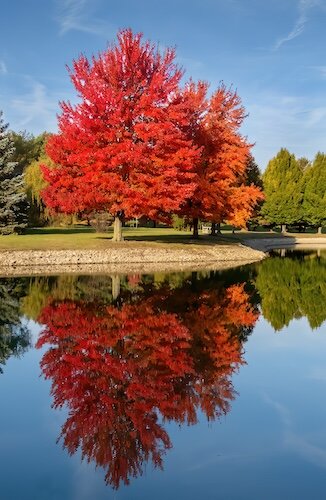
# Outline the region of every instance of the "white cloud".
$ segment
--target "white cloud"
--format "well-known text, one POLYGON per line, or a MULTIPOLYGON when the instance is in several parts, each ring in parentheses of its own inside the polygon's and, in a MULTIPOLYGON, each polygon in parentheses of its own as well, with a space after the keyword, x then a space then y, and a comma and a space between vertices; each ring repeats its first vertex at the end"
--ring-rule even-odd
POLYGON ((310 128, 318 125, 325 121, 326 115, 326 107, 320 106, 318 106, 306 112, 306 117, 305 124, 306 128, 310 128))
POLYGON ((21 130, 28 126, 28 129, 32 131, 36 130, 37 131, 47 130, 52 131, 56 129, 56 113, 58 110, 58 100, 55 96, 50 96, 45 86, 41 83, 30 78, 27 78, 28 86, 26 92, 14 98, 9 102, 14 115, 11 121, 11 127, 17 130, 21 130))
POLYGON ((299 157, 303 156, 313 160, 316 153, 324 147, 324 138, 326 134, 326 107, 319 96, 298 96, 284 95, 268 90, 244 100, 245 107, 249 114, 244 123, 243 132, 247 135, 250 142, 255 142, 253 153, 260 167, 264 170, 269 160, 279 151, 281 147, 285 147, 299 157))
POLYGON ((288 42, 301 35, 305 28, 308 21, 308 13, 312 8, 317 6, 321 6, 321 0, 300 0, 298 5, 298 9, 299 13, 296 21, 291 31, 285 36, 278 39, 274 45, 274 50, 279 49, 283 44, 288 42))
POLYGON ((277 413, 283 426, 283 445, 289 450, 294 452, 307 462, 311 463, 321 468, 326 469, 326 454, 325 433, 325 429, 323 428, 316 432, 307 436, 301 434, 299 435, 293 430, 294 426, 290 413, 287 407, 265 395, 264 398, 266 403, 270 405, 277 413), (323 442, 325 446, 321 446, 323 442), (310 441, 312 440, 319 444, 310 441))
POLYGON ((4 61, 0 60, 0 75, 4 75, 8 73, 7 67, 4 61))
POLYGON ((109 38, 112 33, 112 27, 104 21, 97 19, 92 19, 90 15, 89 10, 92 2, 89 0, 58 0, 58 11, 57 20, 60 26, 60 35, 64 35, 68 32, 73 30, 109 38))
POLYGON ((318 66, 311 66, 310 68, 318 72, 320 76, 322 79, 326 79, 326 66, 324 65, 320 65, 318 66))

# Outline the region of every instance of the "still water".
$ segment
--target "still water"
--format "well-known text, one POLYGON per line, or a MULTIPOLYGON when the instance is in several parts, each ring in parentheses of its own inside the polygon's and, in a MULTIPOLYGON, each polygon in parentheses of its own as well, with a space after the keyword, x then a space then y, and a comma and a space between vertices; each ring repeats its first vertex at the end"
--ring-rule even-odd
POLYGON ((275 254, 261 263, 227 271, 121 276, 64 276, 0 279, 0 431, 1 453, 0 460, 1 500, 203 499, 210 500, 325 499, 326 491, 326 253, 309 251, 275 254))

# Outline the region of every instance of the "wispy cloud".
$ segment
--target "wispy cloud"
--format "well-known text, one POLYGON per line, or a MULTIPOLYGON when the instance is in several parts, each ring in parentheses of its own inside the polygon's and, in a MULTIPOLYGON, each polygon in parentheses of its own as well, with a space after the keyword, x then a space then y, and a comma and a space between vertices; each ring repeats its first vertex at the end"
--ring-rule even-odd
POLYGON ((272 399, 265 395, 264 398, 266 403, 270 405, 277 413, 283 426, 283 445, 289 450, 301 456, 304 460, 324 469, 326 468, 326 448, 319 445, 320 441, 324 440, 325 433, 324 429, 314 435, 306 436, 300 435, 294 431, 294 425, 289 410, 282 404, 272 399), (312 439, 318 443, 317 445, 311 442, 312 439))
POLYGON ((14 123, 15 129, 24 129, 27 125, 29 129, 48 130, 55 130, 56 126, 56 113, 58 110, 57 98, 53 96, 50 96, 45 85, 28 77, 26 78, 28 86, 26 92, 14 98, 10 101, 10 105, 15 115, 15 119, 14 123))
POLYGON ((326 132, 326 107, 322 103, 322 98, 320 94, 305 96, 286 95, 268 90, 253 95, 248 99, 244 99, 244 103, 249 115, 243 126, 243 131, 255 145, 253 153, 263 171, 268 162, 277 152, 282 147, 286 147, 299 157, 303 156, 312 159, 323 146, 326 132))
POLYGON ((8 73, 7 67, 4 61, 0 60, 0 75, 4 75, 8 73))
POLYGON ((318 72, 319 75, 322 79, 326 79, 326 66, 324 65, 318 65, 316 66, 311 66, 310 68, 318 72))
POLYGON ((308 21, 309 15, 309 11, 314 7, 321 5, 321 0, 300 0, 298 6, 298 16, 294 25, 291 31, 286 35, 278 39, 274 45, 274 50, 278 50, 283 44, 288 42, 294 39, 302 34, 305 28, 308 21))
POLYGON ((89 0, 57 0, 58 12, 56 19, 58 21, 60 28, 59 34, 63 35, 72 30, 110 38, 112 31, 112 27, 106 22, 102 20, 94 18, 90 15, 90 9, 93 3, 89 0))

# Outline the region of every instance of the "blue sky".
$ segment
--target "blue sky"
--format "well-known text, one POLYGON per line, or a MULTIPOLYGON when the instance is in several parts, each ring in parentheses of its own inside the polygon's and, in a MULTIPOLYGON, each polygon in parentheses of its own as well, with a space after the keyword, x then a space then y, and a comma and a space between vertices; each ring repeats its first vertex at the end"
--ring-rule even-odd
POLYGON ((255 145, 253 152, 260 167, 264 169, 269 159, 283 146, 300 156, 313 157, 318 150, 326 151, 326 0, 82 0, 3 0, 1 7, 0 30, 0 107, 13 130, 26 130, 37 134, 44 130, 55 131, 59 100, 75 100, 75 94, 67 75, 66 66, 81 53, 89 55, 103 51, 114 39, 119 28, 130 27, 163 47, 176 46, 178 59, 186 71, 186 76, 209 81, 213 91, 221 80, 237 89, 249 115, 242 130, 255 145))

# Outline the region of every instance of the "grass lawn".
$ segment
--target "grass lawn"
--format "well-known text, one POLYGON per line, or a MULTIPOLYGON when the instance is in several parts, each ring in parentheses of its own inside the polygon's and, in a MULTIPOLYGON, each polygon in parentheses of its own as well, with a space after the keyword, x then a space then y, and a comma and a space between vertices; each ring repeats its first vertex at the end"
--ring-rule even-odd
MULTIPOLYGON (((225 231, 217 237, 212 237, 209 235, 200 235, 199 241, 192 239, 190 232, 176 230, 168 228, 131 228, 127 227, 123 229, 123 233, 125 241, 117 244, 111 242, 112 235, 112 231, 105 233, 96 233, 94 229, 83 226, 65 228, 49 228, 29 229, 25 235, 18 235, 0 236, 0 250, 32 250, 71 249, 75 250, 82 249, 105 249, 110 245, 122 245, 131 244, 137 246, 153 246, 171 244, 179 246, 194 244, 198 245, 227 244, 231 244, 237 242, 244 242, 248 239, 257 238, 278 238, 283 236, 279 233, 259 232, 247 232, 239 231, 233 234, 229 231, 225 231)), ((286 236, 298 236, 308 238, 317 236, 316 233, 304 233, 292 234, 286 236)))
POLYGON ((75 250, 82 249, 105 249, 110 245, 125 245, 127 244, 153 246, 169 244, 181 245, 190 244, 210 244, 217 240, 205 235, 197 241, 193 240, 190 232, 176 230, 168 228, 123 228, 123 234, 125 241, 121 243, 113 243, 111 240, 113 232, 101 233, 96 233, 93 228, 82 227, 60 228, 41 228, 28 230, 26 234, 18 235, 0 236, 0 250, 32 250, 71 249, 75 250))

